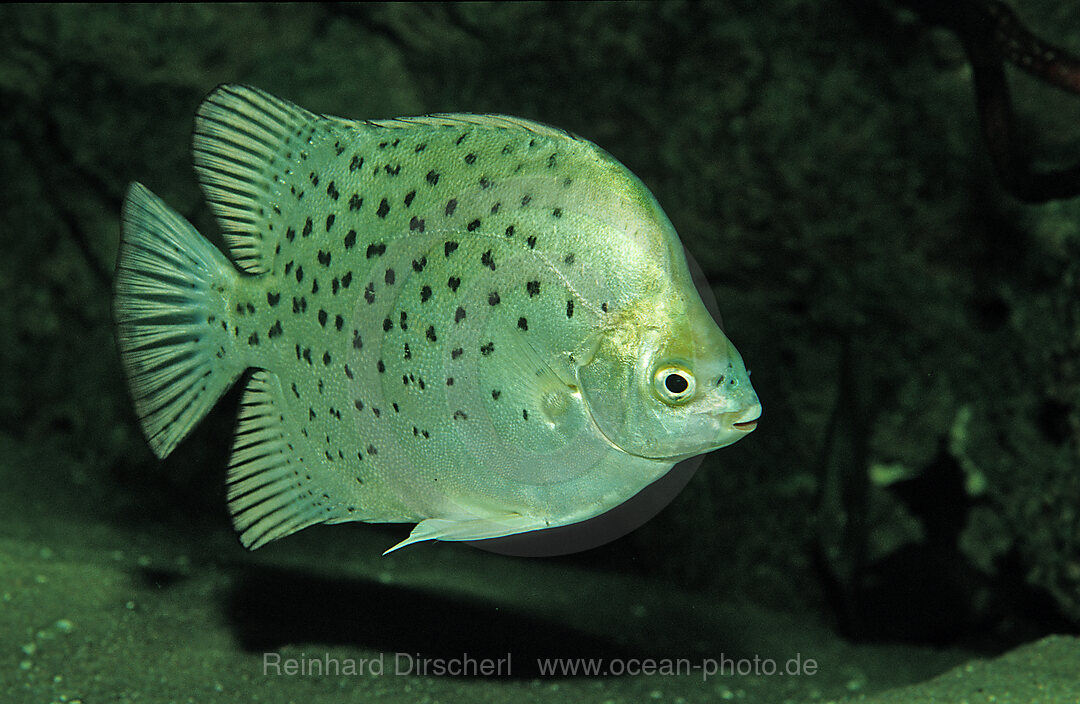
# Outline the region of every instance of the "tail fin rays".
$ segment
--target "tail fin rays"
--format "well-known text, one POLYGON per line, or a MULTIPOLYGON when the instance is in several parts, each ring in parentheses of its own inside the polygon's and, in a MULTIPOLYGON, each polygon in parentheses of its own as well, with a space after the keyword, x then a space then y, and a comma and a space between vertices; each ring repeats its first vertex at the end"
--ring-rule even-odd
POLYGON ((136 183, 130 187, 122 210, 122 234, 115 281, 114 307, 121 358, 144 433, 156 456, 164 458, 176 447, 242 373, 245 366, 236 353, 233 340, 222 324, 226 319, 227 293, 235 286, 239 276, 231 262, 184 219, 143 186, 136 183))

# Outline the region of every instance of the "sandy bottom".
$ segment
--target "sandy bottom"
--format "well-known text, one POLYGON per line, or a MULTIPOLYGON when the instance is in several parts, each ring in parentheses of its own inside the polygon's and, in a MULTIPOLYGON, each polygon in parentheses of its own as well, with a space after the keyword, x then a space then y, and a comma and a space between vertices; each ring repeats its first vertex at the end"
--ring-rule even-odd
POLYGON ((0 437, 0 631, 0 702, 475 702, 763 702, 1070 702, 1080 701, 1080 638, 1050 637, 988 661, 963 652, 847 643, 809 617, 777 613, 746 604, 733 604, 657 582, 573 566, 555 560, 507 558, 461 545, 420 545, 384 558, 379 554, 407 532, 407 527, 342 526, 313 528, 251 554, 217 516, 181 525, 119 519, 90 483, 63 483, 65 460, 0 437))

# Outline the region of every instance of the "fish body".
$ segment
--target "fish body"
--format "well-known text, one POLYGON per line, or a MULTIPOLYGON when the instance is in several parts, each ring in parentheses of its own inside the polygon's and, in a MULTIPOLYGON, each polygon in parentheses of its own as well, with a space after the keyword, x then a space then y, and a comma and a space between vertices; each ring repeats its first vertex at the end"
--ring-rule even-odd
POLYGON ((195 116, 194 159, 200 182, 223 230, 234 264, 145 187, 133 183, 124 205, 114 304, 121 355, 144 432, 156 455, 166 457, 227 389, 250 368, 228 476, 230 510, 244 545, 254 548, 313 524, 350 521, 418 523, 403 545, 426 539, 471 541, 584 521, 622 503, 687 457, 730 444, 752 429, 761 410, 741 359, 704 307, 692 283, 677 234, 651 194, 628 170, 592 143, 544 125, 506 116, 459 114, 364 122, 320 116, 251 87, 223 85, 208 96, 195 116))

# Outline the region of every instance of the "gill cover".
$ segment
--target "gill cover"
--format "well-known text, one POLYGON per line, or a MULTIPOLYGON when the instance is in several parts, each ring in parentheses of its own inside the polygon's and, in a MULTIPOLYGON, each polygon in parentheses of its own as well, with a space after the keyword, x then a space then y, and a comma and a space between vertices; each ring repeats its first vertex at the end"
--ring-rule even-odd
POLYGON ((594 352, 578 370, 578 378, 594 422, 610 442, 628 454, 650 458, 682 459, 728 445, 747 433, 733 424, 755 420, 761 409, 739 353, 717 325, 692 287, 683 294, 668 289, 656 296, 638 300, 618 310, 594 343, 594 352))

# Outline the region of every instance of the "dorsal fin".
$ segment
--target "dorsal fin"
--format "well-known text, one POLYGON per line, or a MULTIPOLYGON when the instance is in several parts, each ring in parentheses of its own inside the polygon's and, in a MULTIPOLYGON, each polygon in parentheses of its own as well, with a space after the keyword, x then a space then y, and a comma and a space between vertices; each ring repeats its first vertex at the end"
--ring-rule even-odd
POLYGON ((303 139, 303 134, 318 117, 311 112, 252 87, 239 85, 222 85, 209 94, 197 110, 193 139, 194 162, 197 174, 211 208, 220 221, 232 255, 238 266, 252 274, 269 271, 269 259, 273 252, 273 245, 265 241, 265 222, 273 173, 282 171, 278 161, 284 161, 289 150, 303 139))

